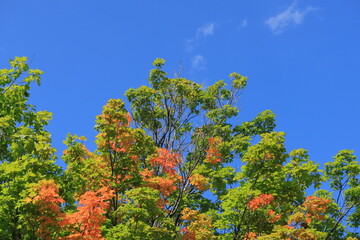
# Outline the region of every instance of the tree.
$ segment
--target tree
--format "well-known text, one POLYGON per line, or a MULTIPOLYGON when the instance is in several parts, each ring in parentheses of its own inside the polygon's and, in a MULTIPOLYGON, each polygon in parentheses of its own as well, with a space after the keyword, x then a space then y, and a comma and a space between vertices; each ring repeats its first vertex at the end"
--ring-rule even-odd
POLYGON ((16 57, 14 60, 10 60, 11 69, 0 69, 0 184, 0 239, 34 239, 34 234, 37 229, 39 224, 33 221, 35 211, 32 206, 25 201, 34 184, 41 180, 51 178, 56 179, 60 172, 60 167, 54 164, 55 160, 55 149, 51 147, 51 142, 50 135, 44 128, 48 123, 51 118, 51 113, 44 111, 36 111, 35 107, 27 103, 30 94, 29 92, 32 82, 40 83, 40 76, 44 73, 36 69, 30 69, 25 58, 16 57))
MULTIPOLYGON (((219 81, 207 87, 181 77, 169 78, 163 68, 165 61, 157 58, 149 77, 150 85, 128 90, 125 95, 130 105, 131 112, 126 111, 125 103, 119 99, 110 99, 96 119, 97 147, 96 151, 89 151, 85 145, 86 138, 69 134, 64 143, 68 146, 62 157, 68 167, 63 173, 49 160, 54 158, 53 151, 49 152, 46 159, 36 153, 42 149, 22 152, 12 143, 18 141, 19 146, 29 145, 26 138, 19 138, 10 132, 16 132, 20 124, 27 122, 26 117, 14 118, 16 122, 11 130, 3 131, 6 137, 1 146, 3 153, 2 169, 6 180, 2 186, 2 199, 10 198, 9 190, 21 192, 20 197, 13 194, 11 200, 6 200, 6 204, 20 205, 18 215, 26 227, 13 229, 18 238, 3 234, 4 239, 177 239, 355 239, 360 236, 356 230, 360 224, 359 196, 359 177, 360 167, 351 150, 340 151, 332 162, 325 163, 325 171, 320 170, 320 165, 310 160, 306 150, 299 149, 288 152, 285 147, 285 133, 275 131, 275 115, 269 110, 260 113, 251 121, 240 123, 236 117, 239 112, 236 105, 247 82, 247 78, 237 73, 230 74, 230 83, 219 81), (30 174, 22 184, 7 170, 10 163, 19 161, 26 155, 26 160, 33 159, 27 170, 30 174), (48 174, 30 178, 40 163, 48 174), (332 189, 321 189, 322 184, 329 184, 332 189), (310 188, 316 189, 313 195, 306 194, 310 188), (12 189, 14 178, 18 187, 12 189)), ((35 150, 41 136, 46 135, 43 120, 40 130, 30 127, 36 133, 35 150)), ((13 220, 6 215, 1 226, 4 230, 13 220)), ((20 116, 27 116, 28 110, 23 107, 20 116)), ((49 144, 50 138, 43 138, 45 142, 49 144)), ((6 101, 3 97, 0 103, 5 105, 6 101)), ((8 80, 8 85, 16 86, 8 80)), ((18 101, 14 98, 14 107, 18 101)))

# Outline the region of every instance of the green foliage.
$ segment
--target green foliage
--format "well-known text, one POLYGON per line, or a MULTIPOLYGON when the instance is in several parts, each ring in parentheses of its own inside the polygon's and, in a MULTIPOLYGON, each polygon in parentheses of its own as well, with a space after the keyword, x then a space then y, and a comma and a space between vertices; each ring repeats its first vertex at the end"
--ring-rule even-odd
POLYGON ((156 59, 153 64, 155 68, 150 71, 149 85, 129 90, 125 93, 131 109, 130 114, 121 99, 110 99, 96 119, 97 149, 92 152, 85 147, 86 138, 69 134, 64 142, 67 146, 62 157, 68 168, 64 171, 54 164, 56 150, 51 147, 50 134, 44 129, 52 115, 45 111, 36 111, 34 106, 27 104, 32 81, 40 84, 41 71, 29 69, 25 58, 16 58, 10 61, 11 69, 0 69, 0 202, 0 239, 99 239, 101 235, 106 239, 316 239, 357 239, 360 235, 355 231, 360 225, 360 193, 359 180, 360 166, 351 150, 342 150, 320 171, 320 165, 311 160, 306 150, 298 149, 288 152, 285 146, 285 133, 275 131, 275 114, 268 109, 260 113, 253 119, 239 124, 237 118, 239 111, 236 104, 247 84, 247 78, 237 73, 230 74, 229 81, 220 80, 206 87, 182 77, 171 78, 163 69, 166 60, 156 59), (307 196, 310 189, 316 190, 312 196, 307 196), (328 184, 332 191, 321 188, 328 184))
POLYGON ((42 71, 30 69, 26 62, 26 58, 16 58, 10 61, 11 69, 0 69, 0 184, 0 239, 35 239, 34 233, 39 224, 33 221, 35 212, 33 206, 23 201, 31 191, 32 186, 42 179, 51 178, 57 179, 60 171, 60 167, 54 164, 55 157, 54 153, 55 149, 51 147, 51 140, 50 135, 44 128, 48 123, 51 118, 51 113, 44 111, 37 112, 34 106, 27 103, 30 93, 31 83, 35 81, 39 86, 42 71))

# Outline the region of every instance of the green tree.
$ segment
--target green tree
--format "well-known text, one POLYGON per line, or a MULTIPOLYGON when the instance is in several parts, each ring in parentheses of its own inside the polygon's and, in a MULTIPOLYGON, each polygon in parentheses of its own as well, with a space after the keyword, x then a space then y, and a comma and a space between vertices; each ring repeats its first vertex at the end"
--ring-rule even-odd
POLYGON ((1 121, 1 186, 0 226, 3 239, 114 239, 219 239, 342 239, 354 240, 360 237, 356 230, 360 224, 360 197, 359 180, 360 166, 351 150, 342 150, 321 170, 320 165, 311 160, 306 150, 302 149, 287 151, 285 144, 285 133, 275 131, 275 115, 269 110, 262 111, 251 121, 239 123, 237 103, 248 79, 237 73, 231 73, 229 81, 219 81, 206 87, 181 77, 170 78, 163 69, 165 61, 157 58, 153 64, 155 68, 150 73, 148 86, 128 90, 125 94, 130 105, 130 111, 126 110, 125 103, 119 99, 110 99, 96 119, 96 151, 89 151, 85 145, 85 138, 69 134, 64 142, 68 147, 62 157, 68 168, 62 173, 53 163, 55 150, 51 148, 49 134, 43 129, 51 115, 46 112, 38 112, 26 102, 31 81, 38 81, 41 71, 29 69, 22 57, 11 61, 12 69, 2 70, 1 121), (312 196, 306 193, 312 188, 316 190, 312 196), (322 189, 328 184, 332 189, 322 189))
POLYGON ((61 167, 54 164, 55 157, 54 153, 55 149, 51 147, 51 142, 50 135, 44 128, 48 123, 51 118, 51 113, 44 111, 37 111, 33 105, 28 104, 28 100, 30 93, 31 83, 35 81, 39 86, 40 76, 44 73, 39 70, 30 69, 25 58, 16 57, 14 60, 10 60, 11 69, 0 69, 0 184, 0 239, 34 239, 34 233, 38 227, 38 222, 34 221, 34 211, 33 207, 25 201, 34 184, 43 179, 50 178, 57 178, 61 167))

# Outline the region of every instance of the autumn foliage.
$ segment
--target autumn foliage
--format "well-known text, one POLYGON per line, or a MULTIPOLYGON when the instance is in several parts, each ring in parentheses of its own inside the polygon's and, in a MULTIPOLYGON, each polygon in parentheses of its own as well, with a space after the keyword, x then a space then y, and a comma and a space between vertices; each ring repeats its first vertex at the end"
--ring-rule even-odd
POLYGON ((41 71, 30 69, 24 57, 10 61, 11 69, 0 69, 0 239, 47 239, 73 240, 88 239, 145 239, 222 240, 235 239, 239 240, 266 239, 302 240, 359 239, 360 213, 360 167, 352 150, 342 150, 323 167, 311 160, 306 150, 298 149, 287 152, 284 133, 275 131, 275 115, 269 110, 260 113, 250 121, 239 123, 236 103, 247 83, 247 78, 236 73, 230 74, 229 84, 222 80, 206 87, 181 77, 170 78, 163 69, 164 59, 156 59, 148 80, 150 85, 128 90, 125 94, 129 108, 121 99, 110 99, 96 118, 96 149, 92 151, 86 148, 86 137, 69 134, 64 142, 67 148, 61 157, 67 166, 65 170, 55 164, 57 150, 51 147, 51 134, 44 129, 52 115, 45 111, 38 111, 27 102, 32 82, 40 83, 41 71))
POLYGON ((65 219, 65 214, 61 212, 60 208, 60 204, 64 203, 64 201, 59 195, 59 190, 57 184, 52 180, 40 180, 38 184, 33 187, 35 194, 34 198, 29 198, 29 197, 25 199, 27 202, 32 203, 38 207, 38 211, 39 215, 36 220, 38 221, 39 226, 36 231, 36 235, 44 239, 48 240, 52 239, 52 233, 60 230, 60 223, 65 219))
POLYGON ((251 200, 248 204, 248 205, 251 210, 255 210, 259 208, 267 205, 271 203, 274 199, 274 197, 270 194, 262 194, 257 197, 251 200))

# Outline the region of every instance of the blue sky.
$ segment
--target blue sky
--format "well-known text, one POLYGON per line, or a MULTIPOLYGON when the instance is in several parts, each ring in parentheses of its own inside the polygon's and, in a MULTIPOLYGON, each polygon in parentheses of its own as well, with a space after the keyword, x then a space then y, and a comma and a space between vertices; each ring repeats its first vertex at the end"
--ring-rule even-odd
POLYGON ((8 67, 7 61, 15 56, 27 56, 31 61, 31 67, 45 70, 41 87, 33 87, 30 100, 40 110, 48 110, 55 114, 48 129, 52 134, 55 147, 61 152, 65 147, 62 143, 68 132, 86 136, 89 140, 89 146, 93 149, 95 115, 99 114, 103 105, 111 98, 122 98, 126 89, 147 84, 147 77, 153 60, 158 57, 167 59, 166 70, 171 74, 182 65, 184 69, 183 76, 208 86, 219 79, 227 79, 228 74, 236 72, 249 77, 249 83, 239 102, 241 111, 238 122, 250 120, 259 112, 270 108, 277 116, 277 130, 286 132, 288 150, 302 147, 309 150, 312 160, 321 163, 328 161, 341 149, 353 149, 359 156, 360 116, 359 110, 360 102, 360 2, 356 0, 340 1, 314 0, 270 0, 245 1, 233 0, 160 1, 74 0, 22 0, 10 1, 2 0, 0 4, 0 68, 8 67))

